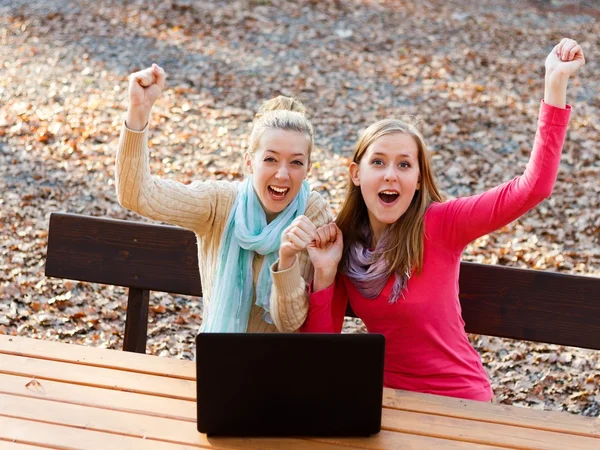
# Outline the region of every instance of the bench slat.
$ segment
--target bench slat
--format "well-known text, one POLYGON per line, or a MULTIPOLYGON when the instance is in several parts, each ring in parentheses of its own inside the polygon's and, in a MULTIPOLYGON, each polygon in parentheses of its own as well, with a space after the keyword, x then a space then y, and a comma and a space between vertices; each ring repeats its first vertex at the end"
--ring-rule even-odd
MULTIPOLYGON (((199 446, 187 446, 107 433, 40 422, 35 422, 35 427, 31 426, 32 421, 3 416, 0 412, 0 442, 5 441, 35 445, 52 448, 65 448, 63 443, 68 442, 70 448, 83 448, 91 450, 122 449, 134 449, 171 450, 184 449, 197 450, 199 446), (35 434, 30 431, 35 428, 35 434)), ((203 448, 212 448, 209 444, 203 448)))
POLYGON ((162 396, 169 398, 192 401, 196 400, 196 385, 195 381, 184 380, 144 374, 136 374, 132 377, 131 372, 127 372, 110 369, 40 359, 26 358, 4 354, 0 354, 0 374, 14 375, 24 377, 34 377, 43 385, 45 380, 77 384, 115 390, 162 396))
POLYGON ((176 227, 61 213, 52 213, 50 219, 47 254, 45 272, 46 276, 165 292, 187 295, 202 296, 202 291, 198 269, 196 238, 193 232, 176 227))
POLYGON ((166 417, 179 420, 196 422, 197 412, 197 406, 195 401, 169 398, 131 392, 89 386, 58 381, 42 380, 36 378, 41 386, 37 388, 29 388, 25 385, 31 381, 31 377, 4 374, 0 373, 0 393, 17 395, 23 398, 36 398, 93 407, 153 416, 166 417))
POLYGON ((591 449, 600 447, 600 439, 557 432, 492 423, 410 412, 384 408, 382 418, 382 427, 390 431, 419 433, 430 437, 464 441, 474 443, 509 448, 567 449, 591 449))
POLYGON ((149 358, 141 355, 128 354, 99 347, 90 347, 69 343, 68 352, 64 350, 66 344, 60 342, 29 338, 17 336, 0 335, 0 354, 5 354, 17 356, 24 356, 29 358, 70 363, 86 366, 90 366, 120 370, 145 374, 170 377, 194 381, 196 377, 194 361, 160 357, 149 358))
POLYGON ((466 323, 466 330, 471 333, 499 336, 509 338, 595 349, 600 349, 600 278, 589 277, 462 262, 461 266, 460 283, 460 296, 463 318, 466 323))
POLYGON ((439 415, 457 418, 543 430, 590 437, 600 439, 600 421, 596 418, 564 413, 559 411, 541 411, 529 408, 519 408, 518 413, 515 412, 515 407, 511 405, 490 405, 489 403, 434 395, 428 395, 407 391, 402 391, 385 388, 383 392, 383 405, 387 408, 433 415, 439 415))

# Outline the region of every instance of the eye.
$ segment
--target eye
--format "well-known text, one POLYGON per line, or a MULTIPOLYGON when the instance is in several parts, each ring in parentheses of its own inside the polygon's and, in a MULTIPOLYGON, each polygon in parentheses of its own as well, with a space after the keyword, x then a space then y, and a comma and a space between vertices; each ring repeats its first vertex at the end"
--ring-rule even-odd
POLYGON ((402 168, 409 168, 411 167, 410 163, 406 162, 402 162, 398 165, 402 168))
POLYGON ((383 160, 376 158, 371 161, 371 164, 376 166, 380 166, 384 165, 384 164, 383 160))
POLYGON ((304 163, 302 161, 298 160, 294 160, 293 162, 292 160, 292 164, 300 166, 304 166, 304 163))
POLYGON ((264 162, 276 162, 275 158, 268 156, 270 157, 266 157, 264 160, 264 162))

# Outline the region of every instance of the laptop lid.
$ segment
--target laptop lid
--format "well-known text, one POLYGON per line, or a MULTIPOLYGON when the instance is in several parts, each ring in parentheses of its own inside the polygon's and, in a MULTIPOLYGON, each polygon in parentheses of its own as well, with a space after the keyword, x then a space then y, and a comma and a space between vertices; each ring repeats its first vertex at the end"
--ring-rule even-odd
POLYGON ((381 425, 385 337, 378 334, 336 334, 270 333, 266 334, 202 333, 196 337, 197 398, 197 421, 198 431, 211 435, 244 436, 366 436, 379 432, 381 425))

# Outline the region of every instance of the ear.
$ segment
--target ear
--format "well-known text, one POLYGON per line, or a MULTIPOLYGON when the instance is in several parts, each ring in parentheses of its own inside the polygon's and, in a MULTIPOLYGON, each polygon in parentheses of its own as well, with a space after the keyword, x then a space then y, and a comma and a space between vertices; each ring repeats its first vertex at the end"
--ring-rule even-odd
POLYGON ((356 162, 352 162, 349 167, 351 179, 355 186, 360 186, 360 177, 359 166, 356 162))
POLYGON ((252 162, 252 158, 249 152, 245 152, 244 157, 244 164, 248 172, 248 173, 252 174, 253 172, 252 162))
POLYGON ((305 178, 309 175, 312 168, 312 162, 309 162, 307 168, 307 172, 305 178))
POLYGON ((416 189, 417 191, 420 190, 420 175, 417 181, 416 189))

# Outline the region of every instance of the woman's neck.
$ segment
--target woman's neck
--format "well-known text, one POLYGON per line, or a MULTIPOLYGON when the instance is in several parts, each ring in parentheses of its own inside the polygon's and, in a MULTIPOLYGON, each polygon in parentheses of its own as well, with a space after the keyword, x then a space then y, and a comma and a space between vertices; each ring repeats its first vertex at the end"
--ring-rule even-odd
POLYGON ((371 220, 370 224, 371 232, 371 240, 370 244, 371 248, 375 249, 376 248, 388 225, 379 223, 374 223, 371 220))
POLYGON ((265 211, 267 224, 268 224, 274 220, 279 214, 280 213, 272 213, 265 211))

